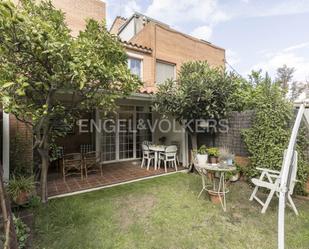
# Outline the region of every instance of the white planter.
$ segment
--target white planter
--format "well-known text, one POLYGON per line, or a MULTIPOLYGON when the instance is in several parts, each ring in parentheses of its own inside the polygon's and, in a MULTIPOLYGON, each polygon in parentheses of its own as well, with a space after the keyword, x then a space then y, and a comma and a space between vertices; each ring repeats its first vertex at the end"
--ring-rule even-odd
POLYGON ((228 159, 227 162, 228 167, 229 166, 233 166, 233 159, 228 159))
POLYGON ((207 155, 202 154, 204 155, 198 154, 197 155, 197 160, 199 165, 205 165, 207 163, 208 159, 208 155, 206 154, 207 155))

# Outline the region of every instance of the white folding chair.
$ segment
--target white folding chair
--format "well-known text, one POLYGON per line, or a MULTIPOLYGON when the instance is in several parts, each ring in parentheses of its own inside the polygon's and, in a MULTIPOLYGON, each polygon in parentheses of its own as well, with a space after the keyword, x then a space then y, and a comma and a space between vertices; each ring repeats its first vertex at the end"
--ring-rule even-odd
POLYGON ((145 163, 146 163, 147 160, 147 170, 149 170, 150 164, 153 159, 154 161, 154 153, 151 151, 150 151, 148 146, 144 144, 142 144, 142 159, 141 168, 143 168, 145 163))
POLYGON ((177 170, 177 146, 173 145, 169 146, 167 146, 164 152, 160 152, 159 157, 159 161, 158 166, 160 169, 160 164, 162 159, 164 162, 165 173, 166 171, 167 173, 167 164, 171 164, 172 167, 175 167, 176 172, 177 170))
MULTIPOLYGON (((257 167, 256 169, 262 172, 259 179, 255 178, 251 180, 255 187, 251 195, 249 200, 252 201, 253 199, 257 201, 258 203, 262 205, 262 208, 261 213, 265 213, 275 193, 279 194, 280 177, 282 172, 277 171, 264 168, 261 168, 257 167), (256 196, 257 192, 260 187, 268 189, 270 191, 267 198, 265 202, 264 202, 259 198, 256 196)), ((288 201, 296 215, 298 215, 298 212, 294 203, 291 196, 293 193, 294 187, 297 181, 296 179, 297 169, 297 159, 298 155, 297 151, 294 151, 293 160, 293 169, 291 173, 290 179, 291 179, 289 187, 287 194, 288 201)), ((284 154, 283 164, 284 163, 286 151, 284 154)))

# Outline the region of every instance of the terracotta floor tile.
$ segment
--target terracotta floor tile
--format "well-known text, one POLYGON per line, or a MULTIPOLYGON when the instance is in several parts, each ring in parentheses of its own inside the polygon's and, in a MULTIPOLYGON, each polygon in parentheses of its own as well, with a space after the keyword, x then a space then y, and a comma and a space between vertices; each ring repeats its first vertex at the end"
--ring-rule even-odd
MULTIPOLYGON (((79 176, 71 176, 67 177, 65 183, 60 173, 56 173, 50 174, 48 178, 49 180, 48 182, 49 196, 53 196, 66 193, 92 188, 109 185, 136 179, 157 175, 163 174, 165 173, 164 168, 161 167, 160 169, 155 171, 153 167, 152 167, 147 171, 146 167, 142 168, 140 167, 140 163, 128 162, 122 162, 120 163, 104 165, 103 168, 103 176, 101 176, 99 172, 89 174, 87 180, 85 177, 82 181, 79 176)), ((172 172, 176 170, 172 168, 168 168, 168 172, 172 172)), ((183 168, 179 167, 180 171, 183 168)))

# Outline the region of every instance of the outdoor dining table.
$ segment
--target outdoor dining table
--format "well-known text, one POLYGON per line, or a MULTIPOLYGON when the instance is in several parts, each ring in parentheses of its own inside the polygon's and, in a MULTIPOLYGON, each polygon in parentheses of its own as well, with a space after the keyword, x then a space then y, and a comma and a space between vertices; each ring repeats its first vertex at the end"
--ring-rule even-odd
MULTIPOLYGON (((215 177, 213 177, 212 182, 212 187, 206 188, 209 194, 213 194, 218 195, 222 208, 225 213, 226 209, 226 194, 230 191, 228 190, 230 189, 226 188, 225 179, 225 175, 227 172, 231 172, 236 171, 236 167, 234 166, 224 166, 219 163, 217 164, 213 164, 207 163, 204 165, 199 165, 200 169, 205 169, 204 174, 208 172, 215 174, 215 173, 219 173, 220 176, 218 186, 216 183, 215 177)), ((206 178, 207 180, 207 175, 206 178)))
POLYGON ((149 147, 148 147, 150 151, 153 151, 155 156, 154 161, 154 168, 156 171, 159 167, 158 162, 159 154, 160 152, 164 152, 166 148, 166 146, 162 145, 149 145, 149 147))

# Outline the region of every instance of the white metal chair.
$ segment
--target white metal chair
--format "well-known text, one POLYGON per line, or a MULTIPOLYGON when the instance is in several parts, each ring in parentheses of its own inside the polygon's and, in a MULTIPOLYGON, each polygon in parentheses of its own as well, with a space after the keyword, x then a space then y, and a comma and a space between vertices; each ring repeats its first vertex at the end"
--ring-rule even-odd
POLYGON ((141 168, 143 168, 145 163, 146 163, 147 160, 147 170, 149 170, 150 164, 153 159, 154 161, 154 152, 150 151, 148 146, 144 144, 142 144, 142 159, 141 168))
POLYGON ((173 145, 169 146, 167 146, 164 152, 160 152, 159 155, 159 161, 158 166, 160 169, 161 160, 165 161, 164 162, 165 173, 166 171, 167 173, 167 168, 168 164, 171 164, 172 167, 175 167, 176 172, 177 170, 177 146, 173 145))
MULTIPOLYGON (((181 145, 179 141, 171 141, 171 145, 174 145, 178 147, 176 148, 181 148, 181 146, 179 145, 181 145)), ((179 158, 180 156, 180 150, 178 150, 176 156, 176 161, 179 166, 180 164, 179 158)))
POLYGON ((148 146, 154 144, 150 141, 145 140, 145 141, 142 142, 143 145, 147 145, 148 146))
POLYGON ((198 173, 201 177, 202 181, 202 188, 197 198, 199 199, 199 198, 204 191, 207 191, 206 179, 207 171, 204 169, 198 166, 197 161, 196 154, 192 149, 191 154, 192 162, 194 167, 198 173))
MULTIPOLYGON (((256 186, 255 187, 252 194, 251 195, 249 200, 252 201, 254 198, 260 205, 261 203, 262 207, 261 213, 265 213, 274 194, 279 192, 280 179, 282 172, 277 171, 264 168, 255 168, 258 170, 262 172, 259 179, 255 178, 252 179, 252 183, 256 186), (270 190, 270 192, 265 202, 264 202, 255 195, 260 187, 270 190)), ((297 169, 297 159, 298 155, 297 151, 294 151, 293 160, 293 170, 291 173, 290 179, 291 179, 289 187, 287 194, 288 201, 296 215, 298 215, 298 212, 294 203, 291 196, 293 193, 294 187, 297 181, 296 179, 297 169)), ((284 154, 284 157, 283 164, 285 160, 286 151, 284 154)))

